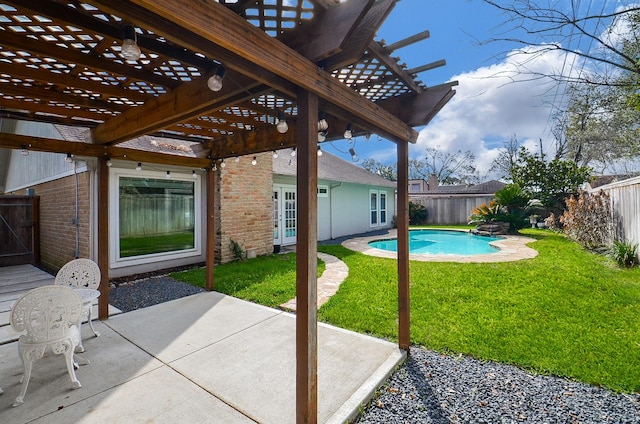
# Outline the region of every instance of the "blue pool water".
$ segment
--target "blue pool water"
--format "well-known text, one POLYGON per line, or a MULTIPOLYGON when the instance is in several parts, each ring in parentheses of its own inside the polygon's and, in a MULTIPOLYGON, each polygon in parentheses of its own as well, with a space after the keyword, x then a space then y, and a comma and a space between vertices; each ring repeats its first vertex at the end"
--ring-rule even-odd
MULTIPOLYGON (((496 237, 478 236, 468 232, 441 230, 409 230, 409 252, 413 254, 468 255, 486 254, 498 252, 499 249, 489 245, 490 242, 500 240, 500 237, 496 237)), ((370 242, 370 246, 379 249, 396 252, 397 250, 397 239, 389 239, 370 242)))

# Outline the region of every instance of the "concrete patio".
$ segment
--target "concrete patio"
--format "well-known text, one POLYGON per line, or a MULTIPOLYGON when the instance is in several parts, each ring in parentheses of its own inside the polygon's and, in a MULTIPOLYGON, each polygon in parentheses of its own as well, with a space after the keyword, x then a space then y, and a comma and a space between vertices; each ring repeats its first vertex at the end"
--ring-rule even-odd
MULTIPOLYGON (((91 361, 91 365, 81 366, 76 374, 84 387, 73 391, 61 356, 48 355, 35 364, 24 405, 15 408, 10 406, 18 392, 20 363, 15 342, 0 345, 0 385, 5 391, 0 397, 0 423, 112 423, 116 422, 191 423, 295 423, 295 315, 246 302, 214 292, 207 292, 115 316, 106 321, 96 323, 102 337, 90 337, 89 326, 83 325, 85 352, 81 356, 91 361)), ((343 423, 357 414, 359 406, 368 399, 406 355, 395 344, 319 323, 318 342, 318 416, 321 423, 343 423)))

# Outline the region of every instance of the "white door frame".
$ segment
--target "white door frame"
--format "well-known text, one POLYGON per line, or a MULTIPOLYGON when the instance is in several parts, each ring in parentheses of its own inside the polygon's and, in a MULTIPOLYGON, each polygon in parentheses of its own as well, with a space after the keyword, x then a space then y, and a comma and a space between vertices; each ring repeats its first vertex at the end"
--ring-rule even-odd
POLYGON ((297 193, 296 186, 292 185, 273 185, 274 213, 274 245, 291 245, 296 243, 297 229, 297 193))

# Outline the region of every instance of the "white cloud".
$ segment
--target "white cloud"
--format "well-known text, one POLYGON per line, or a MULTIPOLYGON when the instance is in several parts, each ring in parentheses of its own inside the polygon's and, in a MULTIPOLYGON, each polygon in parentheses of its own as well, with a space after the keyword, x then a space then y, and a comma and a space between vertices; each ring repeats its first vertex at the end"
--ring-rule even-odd
POLYGON ((552 101, 556 103, 563 99, 561 88, 557 89, 557 83, 546 77, 533 77, 531 73, 542 75, 557 74, 562 70, 565 62, 565 54, 558 51, 535 52, 531 50, 524 52, 512 52, 503 62, 452 77, 460 83, 456 88, 456 94, 427 127, 421 129, 417 144, 410 149, 411 157, 422 157, 427 147, 437 147, 444 151, 471 150, 476 156, 478 168, 482 176, 487 173, 491 163, 505 142, 515 134, 520 142, 534 151, 539 151, 539 139, 543 138, 543 145, 547 153, 552 154, 551 148, 554 144, 549 131, 553 123, 550 119, 552 101), (527 73, 522 73, 523 65, 527 67, 527 73))

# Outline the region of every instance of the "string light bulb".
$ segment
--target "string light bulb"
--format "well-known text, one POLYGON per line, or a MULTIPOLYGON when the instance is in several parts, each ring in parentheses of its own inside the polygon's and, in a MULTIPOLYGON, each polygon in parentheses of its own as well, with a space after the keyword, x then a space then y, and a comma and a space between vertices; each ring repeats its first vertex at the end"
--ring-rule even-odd
POLYGON ((352 124, 350 122, 347 126, 345 131, 343 135, 345 139, 350 140, 353 138, 352 128, 352 124))
POLYGON ((125 60, 130 61, 138 61, 141 55, 141 51, 137 44, 137 37, 135 29, 132 25, 125 25, 123 32, 123 42, 121 48, 121 54, 125 60))
POLYGON ((350 152, 351 156, 353 162, 357 162, 359 161, 359 157, 356 152, 354 148, 353 147, 349 149, 349 154, 350 152))
POLYGON ((136 171, 140 172, 142 169, 142 163, 140 162, 138 162, 136 167, 136 171))
POLYGON ((193 179, 197 179, 198 176, 195 170, 193 170, 192 173, 192 177, 193 179))
POLYGON ((282 134, 286 133, 288 130, 288 125, 285 119, 285 116, 283 111, 278 112, 278 120, 276 126, 277 131, 282 134))
POLYGON ((318 145, 317 148, 317 155, 318 157, 322 156, 323 152, 320 145, 318 145))
POLYGON ((29 155, 29 151, 27 145, 22 145, 21 155, 23 156, 27 156, 29 155))
POLYGON ((212 171, 217 171, 217 165, 215 161, 214 161, 212 165, 212 171))
POLYGON ((237 164, 240 160, 240 157, 238 156, 235 157, 235 161, 237 164))
POLYGON ((291 152, 291 156, 294 157, 296 156, 296 148, 294 147, 291 152))
POLYGON ((166 179, 170 179, 171 177, 171 173, 168 169, 166 172, 166 179))
POLYGON ((106 158, 106 165, 107 167, 111 167, 112 165, 112 161, 110 157, 108 155, 106 158))
POLYGON ((74 162, 73 161, 73 159, 72 154, 68 153, 67 154, 65 158, 65 162, 70 163, 74 162))
POLYGON ((327 129, 322 131, 318 132, 318 142, 323 142, 326 140, 328 133, 327 129))
POLYGON ((319 113, 318 127, 318 131, 324 131, 328 129, 328 123, 326 119, 325 114, 322 112, 319 113))
POLYGON ((255 166, 257 163, 257 158, 258 157, 254 156, 251 162, 251 164, 255 166))
POLYGON ((225 161, 223 158, 220 163, 220 168, 225 168, 226 164, 225 165, 225 161))
POLYGON ((215 73, 207 80, 207 84, 208 88, 212 91, 217 92, 221 90, 223 86, 223 80, 226 74, 226 69, 220 64, 216 69, 215 73))
POLYGON ((273 154, 273 158, 276 159, 278 158, 279 154, 278 155, 277 151, 274 150, 272 156, 273 154))

